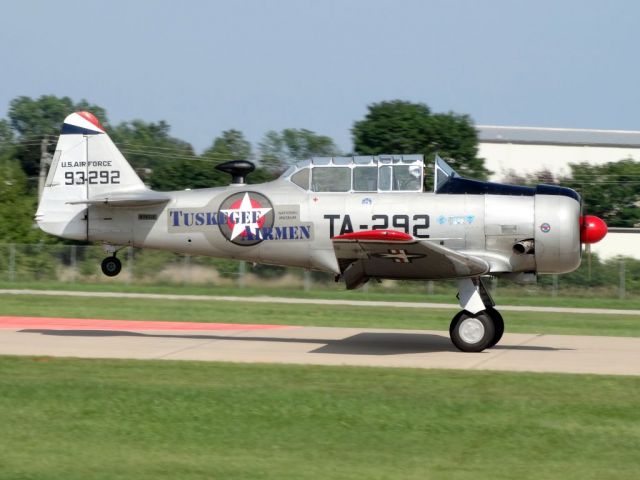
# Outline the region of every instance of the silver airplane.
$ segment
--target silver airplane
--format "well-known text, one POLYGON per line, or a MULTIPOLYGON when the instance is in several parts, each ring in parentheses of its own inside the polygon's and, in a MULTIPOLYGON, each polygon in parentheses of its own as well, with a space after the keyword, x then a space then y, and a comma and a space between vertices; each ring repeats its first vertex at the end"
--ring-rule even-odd
POLYGON ((69 239, 102 243, 110 255, 102 261, 102 272, 112 277, 121 271, 121 263, 115 255, 120 248, 131 246, 333 272, 351 290, 372 279, 457 280, 460 311, 450 323, 450 338, 461 351, 478 352, 496 345, 504 331, 504 322, 481 279, 493 276, 525 281, 535 280, 537 274, 565 273, 575 270, 581 262, 581 243, 595 243, 606 235, 607 225, 597 217, 581 215, 581 197, 569 188, 546 185, 531 187, 497 184, 460 177, 443 159, 435 158, 434 192, 424 191, 425 164, 422 155, 393 155, 313 158, 290 167, 278 180, 250 186, 244 180, 255 167, 248 161, 231 161, 217 167, 233 177, 230 186, 159 193, 146 187, 92 114, 78 111, 65 118, 36 216, 37 225, 47 233, 69 239))

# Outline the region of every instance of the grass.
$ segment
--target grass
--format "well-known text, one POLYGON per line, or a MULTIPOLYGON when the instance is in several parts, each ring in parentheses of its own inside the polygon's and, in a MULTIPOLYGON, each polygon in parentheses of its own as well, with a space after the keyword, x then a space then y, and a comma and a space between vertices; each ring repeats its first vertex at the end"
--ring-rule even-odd
MULTIPOLYGON (((128 320, 149 320, 242 323, 259 323, 310 326, 324 326, 447 330, 451 319, 457 310, 345 306, 317 305, 292 305, 273 303, 262 304, 243 302, 241 297, 236 301, 195 301, 70 297, 52 297, 33 295, 0 295, 0 315, 119 319, 128 320)), ((571 314, 567 313, 503 312, 507 332, 624 336, 640 337, 640 316, 571 314)))
POLYGON ((150 361, 91 360, 16 357, 0 357, 0 477, 4 479, 186 479, 431 479, 540 479, 635 479, 640 468, 640 413, 637 407, 640 378, 621 377, 338 367, 320 367, 150 361))
MULTIPOLYGON (((414 282, 390 288, 374 284, 368 289, 360 289, 353 291, 346 291, 343 284, 316 285, 309 291, 305 291, 301 288, 270 287, 267 279, 263 288, 250 287, 242 288, 208 285, 201 286, 193 285, 151 285, 139 283, 76 283, 47 281, 39 282, 0 282, 0 289, 70 290, 185 294, 194 295, 215 295, 252 296, 261 295, 300 298, 349 299, 356 300, 397 301, 447 303, 456 303, 454 286, 447 287, 436 282, 436 294, 427 294, 424 282, 414 282)), ((624 299, 612 298, 609 291, 605 292, 587 288, 580 291, 560 292, 560 296, 554 297, 539 288, 499 288, 494 298, 498 304, 507 305, 542 306, 627 309, 640 309, 640 298, 628 291, 628 298, 624 299)))

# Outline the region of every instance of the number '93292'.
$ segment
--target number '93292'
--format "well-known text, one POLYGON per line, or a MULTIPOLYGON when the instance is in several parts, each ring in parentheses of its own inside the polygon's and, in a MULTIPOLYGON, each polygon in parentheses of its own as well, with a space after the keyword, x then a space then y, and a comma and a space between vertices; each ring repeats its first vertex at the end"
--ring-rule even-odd
POLYGON ((87 172, 80 170, 76 171, 68 171, 64 173, 65 185, 82 185, 87 183, 90 184, 120 184, 120 171, 114 170, 109 171, 105 170, 101 171, 91 171, 87 172))

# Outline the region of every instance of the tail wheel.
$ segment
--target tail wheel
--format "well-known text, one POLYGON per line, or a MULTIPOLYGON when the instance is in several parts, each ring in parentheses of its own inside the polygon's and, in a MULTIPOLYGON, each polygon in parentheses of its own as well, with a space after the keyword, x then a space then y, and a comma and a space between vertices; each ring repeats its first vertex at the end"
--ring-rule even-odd
POLYGON ((503 318, 499 312, 492 307, 488 307, 486 311, 493 321, 495 331, 494 336, 491 342, 487 348, 491 348, 495 346, 501 339, 503 335, 504 331, 504 322, 503 318))
POLYGON ((102 271, 106 276, 113 277, 119 274, 122 268, 122 265, 120 260, 114 256, 105 258, 102 262, 101 267, 102 271))
POLYGON ((453 343, 459 350, 467 352, 480 352, 489 347, 495 336, 495 332, 494 321, 485 310, 474 315, 466 311, 462 311, 455 316, 452 321, 450 327, 450 336, 453 343))

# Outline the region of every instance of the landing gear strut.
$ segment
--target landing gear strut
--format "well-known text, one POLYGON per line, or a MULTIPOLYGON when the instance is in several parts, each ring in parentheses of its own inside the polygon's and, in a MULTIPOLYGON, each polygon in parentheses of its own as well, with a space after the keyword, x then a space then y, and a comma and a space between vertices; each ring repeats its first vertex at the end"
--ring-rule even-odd
POLYGON ((102 271, 106 276, 113 277, 119 274, 122 268, 122 264, 120 260, 116 257, 115 253, 111 256, 106 258, 102 261, 101 266, 102 271))
POLYGON ((478 352, 496 345, 502 337, 504 330, 504 321, 498 311, 494 308, 495 304, 479 278, 467 278, 458 281, 459 292, 458 299, 463 310, 454 316, 450 325, 450 337, 455 346, 461 351, 470 352, 478 352))

